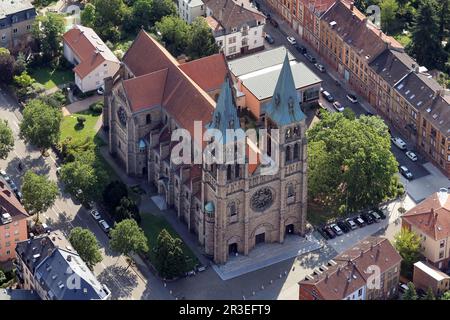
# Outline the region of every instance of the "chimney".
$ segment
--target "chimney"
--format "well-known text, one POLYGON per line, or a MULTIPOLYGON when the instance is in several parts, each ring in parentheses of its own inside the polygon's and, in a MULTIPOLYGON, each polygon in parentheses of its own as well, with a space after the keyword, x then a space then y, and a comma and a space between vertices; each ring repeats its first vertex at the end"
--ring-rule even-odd
POLYGON ((354 9, 354 2, 351 2, 350 5, 350 10, 353 11, 354 9))
POLYGON ((67 257, 67 261, 70 262, 71 262, 71 257, 72 259, 71 255, 68 255, 67 257))

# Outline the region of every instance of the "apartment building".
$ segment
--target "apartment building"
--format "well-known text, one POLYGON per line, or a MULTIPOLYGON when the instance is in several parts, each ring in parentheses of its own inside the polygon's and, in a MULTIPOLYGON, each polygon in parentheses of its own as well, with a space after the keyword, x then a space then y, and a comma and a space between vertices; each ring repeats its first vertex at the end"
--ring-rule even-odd
POLYGON ((0 262, 4 262, 13 259, 15 256, 15 249, 18 242, 28 239, 27 224, 28 214, 24 208, 17 199, 11 190, 0 180, 0 262))
POLYGON ((16 0, 12 1, 6 0, 0 0, 0 47, 5 47, 14 53, 24 50, 28 45, 32 39, 31 32, 31 27, 36 16, 36 11, 30 0, 16 0))
POLYGON ((264 34, 263 30, 265 23, 265 16, 259 12, 253 4, 248 0, 209 0, 205 1, 206 9, 206 21, 211 29, 218 45, 221 51, 229 59, 264 49, 264 34))
POLYGON ((413 282, 416 288, 421 290, 426 291, 430 288, 435 296, 439 296, 450 289, 450 276, 436 268, 421 261, 414 263, 413 282))
POLYGON ((422 253, 426 259, 427 263, 441 270, 446 271, 450 269, 450 199, 447 188, 442 188, 440 191, 433 194, 429 197, 407 212, 402 217, 402 227, 410 230, 417 234, 422 240, 422 253))
POLYGON ((303 280, 299 282, 299 300, 372 300, 391 299, 396 297, 398 293, 398 284, 400 272, 401 257, 392 245, 387 238, 370 236, 364 239, 349 249, 343 252, 327 263, 327 264, 315 269, 313 273, 309 275, 303 280))
POLYGON ((71 247, 69 242, 60 231, 55 231, 48 234, 41 235, 22 242, 18 243, 16 249, 16 274, 19 280, 19 284, 22 289, 35 291, 42 300, 105 300, 110 298, 111 292, 105 285, 100 283, 75 250, 71 247))
POLYGON ((204 16, 206 13, 206 9, 205 5, 202 0, 178 0, 178 10, 179 16, 189 24, 193 22, 197 17, 204 16))

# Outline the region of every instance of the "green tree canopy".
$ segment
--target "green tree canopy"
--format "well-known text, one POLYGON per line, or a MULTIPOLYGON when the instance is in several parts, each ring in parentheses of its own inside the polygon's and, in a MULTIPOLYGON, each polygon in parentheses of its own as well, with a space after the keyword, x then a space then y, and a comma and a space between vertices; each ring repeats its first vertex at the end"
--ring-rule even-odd
POLYGON ((37 214, 36 221, 39 221, 39 214, 45 212, 51 207, 52 207, 59 193, 57 185, 54 181, 49 180, 47 176, 37 174, 31 171, 27 171, 24 176, 23 179, 22 189, 23 199, 22 201, 25 208, 29 214, 37 214))
POLYGON ((443 300, 450 300, 450 291, 446 291, 441 297, 440 299, 443 300))
POLYGON ((387 127, 379 117, 372 117, 362 116, 356 120, 347 119, 342 113, 325 113, 322 120, 307 131, 308 143, 308 186, 309 198, 315 202, 335 210, 344 207, 348 204, 348 209, 354 211, 371 206, 376 205, 387 198, 396 194, 392 192, 397 186, 397 179, 395 175, 397 171, 397 162, 390 149, 390 135, 387 127))
POLYGON ((439 35, 440 35, 439 28, 439 17, 437 11, 438 6, 435 0, 423 0, 418 10, 414 23, 412 33, 412 42, 409 51, 415 57, 419 64, 424 65, 429 69, 438 68, 442 69, 446 58, 446 54, 442 48, 439 35))
POLYGON ((169 279, 178 276, 185 270, 186 266, 186 259, 182 247, 182 243, 181 239, 177 238, 173 238, 167 230, 163 229, 158 236, 157 240, 157 244, 155 248, 155 264, 157 269, 161 276, 169 279))
POLYGON ((41 149, 42 153, 53 145, 58 142, 60 133, 60 126, 62 118, 62 114, 60 110, 52 107, 44 103, 38 99, 34 99, 27 104, 23 112, 23 119, 20 125, 20 137, 29 143, 41 149))
POLYGON ((153 0, 152 9, 152 24, 156 23, 156 22, 161 20, 163 17, 170 16, 176 16, 177 14, 177 8, 174 2, 175 1, 167 0, 153 0))
POLYGON ((12 81, 14 73, 15 58, 10 53, 8 49, 0 47, 0 82, 6 83, 8 84, 12 81))
POLYGON ((127 197, 123 197, 120 201, 118 206, 116 207, 114 211, 114 215, 117 221, 121 221, 125 219, 132 219, 136 220, 137 223, 140 223, 141 219, 139 212, 139 210, 137 204, 131 199, 127 197))
POLYGON ((91 270, 97 263, 102 261, 102 257, 99 246, 98 242, 95 236, 90 230, 79 227, 75 227, 70 233, 69 240, 74 249, 77 251, 81 258, 91 270))
POLYGON ((185 53, 188 43, 188 39, 190 30, 190 26, 186 22, 180 18, 175 16, 164 16, 162 20, 156 23, 156 27, 161 34, 161 39, 170 53, 175 56, 185 53))
POLYGON ((95 17, 94 29, 104 41, 109 40, 114 42, 120 39, 121 33, 121 28, 124 22, 125 17, 129 16, 129 9, 122 0, 93 0, 92 3, 95 8, 94 18, 95 17))
POLYGON ((133 253, 143 253, 148 252, 148 241, 142 229, 138 225, 136 221, 132 219, 125 219, 114 226, 110 233, 111 237, 110 242, 110 246, 112 250, 120 254, 123 254, 129 257, 133 253))
POLYGON ((423 298, 422 300, 436 300, 435 296, 432 289, 430 288, 432 287, 428 287, 426 294, 423 298))
POLYGON ((4 283, 7 279, 6 280, 6 276, 2 270, 0 270, 0 285, 4 283))
POLYGON ((81 13, 80 15, 81 23, 82 25, 90 28, 94 28, 96 17, 95 13, 96 9, 94 5, 91 3, 87 3, 84 9, 81 13))
POLYGON ((394 245, 396 249, 402 257, 402 273, 407 276, 411 276, 412 272, 413 264, 419 260, 421 256, 421 241, 419 236, 406 228, 402 228, 402 229, 399 233, 395 235, 394 241, 394 245))
POLYGON ((32 32, 34 37, 37 41, 39 45, 40 50, 43 54, 44 58, 50 61, 57 57, 61 54, 62 48, 62 36, 65 30, 65 25, 63 16, 58 14, 50 13, 45 14, 37 17, 33 25, 32 32))
POLYGON ((393 26, 394 22, 396 19, 396 13, 398 12, 399 6, 396 0, 382 0, 380 4, 381 14, 381 21, 382 29, 387 33, 391 33, 393 26))
POLYGON ((191 59, 196 59, 218 53, 219 49, 216 43, 213 35, 210 28, 203 17, 197 17, 190 26, 191 30, 189 33, 188 48, 187 52, 191 59))
POLYGON ((121 199, 128 196, 128 191, 127 187, 123 182, 116 180, 108 184, 104 189, 102 197, 103 197, 103 201, 109 211, 111 211, 115 210, 115 208, 119 206, 121 199))
POLYGON ((418 300, 419 297, 418 296, 416 291, 415 286, 413 282, 410 282, 407 284, 408 288, 405 292, 402 297, 403 300, 418 300))
POLYGON ((0 159, 6 159, 8 156, 9 152, 13 150, 14 144, 14 138, 13 133, 11 129, 8 124, 8 120, 0 120, 0 159))

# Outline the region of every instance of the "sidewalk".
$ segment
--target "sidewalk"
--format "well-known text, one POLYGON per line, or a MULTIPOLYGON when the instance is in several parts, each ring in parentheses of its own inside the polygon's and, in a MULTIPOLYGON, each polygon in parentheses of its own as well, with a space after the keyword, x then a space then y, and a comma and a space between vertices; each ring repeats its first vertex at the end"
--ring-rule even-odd
POLYGON ((71 114, 76 113, 89 109, 90 105, 103 99, 103 96, 98 95, 94 95, 85 99, 72 103, 62 108, 63 115, 66 116, 71 114))

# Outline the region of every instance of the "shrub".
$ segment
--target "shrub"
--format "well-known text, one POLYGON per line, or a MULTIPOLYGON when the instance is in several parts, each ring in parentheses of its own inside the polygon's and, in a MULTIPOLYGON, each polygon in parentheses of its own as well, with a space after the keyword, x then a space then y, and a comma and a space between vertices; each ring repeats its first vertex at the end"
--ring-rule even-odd
POLYGON ((84 125, 85 120, 86 122, 86 118, 83 116, 77 116, 77 125, 83 127, 84 125))
POLYGON ((89 106, 90 111, 95 115, 100 115, 102 113, 103 109, 103 102, 99 101, 101 102, 98 102, 94 103, 89 106))

